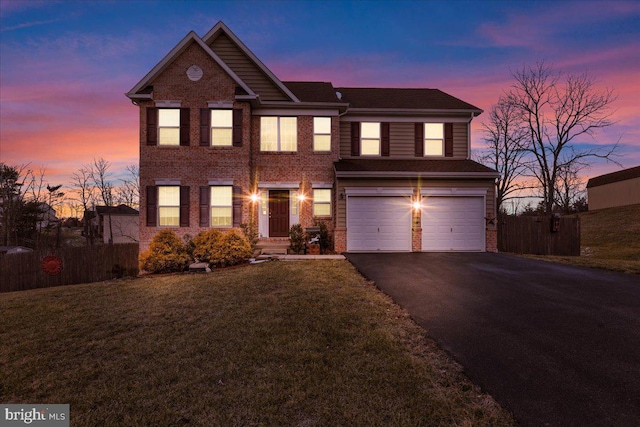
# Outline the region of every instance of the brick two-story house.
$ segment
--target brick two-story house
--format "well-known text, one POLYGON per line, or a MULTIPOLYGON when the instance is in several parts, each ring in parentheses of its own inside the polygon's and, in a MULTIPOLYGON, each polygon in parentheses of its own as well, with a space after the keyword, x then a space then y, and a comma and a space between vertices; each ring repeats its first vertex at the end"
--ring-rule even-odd
POLYGON ((141 249, 145 249, 158 231, 167 227, 192 236, 211 227, 228 228, 254 222, 262 239, 287 238, 289 226, 300 222, 304 228, 324 220, 333 235, 336 251, 496 251, 494 180, 497 172, 470 160, 470 123, 482 110, 436 89, 346 88, 323 82, 282 82, 221 22, 217 23, 202 39, 192 31, 126 94, 140 110, 140 182, 141 186, 140 237, 141 249))

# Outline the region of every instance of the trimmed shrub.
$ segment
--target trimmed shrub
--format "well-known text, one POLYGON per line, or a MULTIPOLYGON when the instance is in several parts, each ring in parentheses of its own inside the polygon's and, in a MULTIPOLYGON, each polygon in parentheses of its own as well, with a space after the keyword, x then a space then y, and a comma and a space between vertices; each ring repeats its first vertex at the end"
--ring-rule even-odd
POLYGON ((182 242, 174 232, 170 230, 161 230, 153 239, 148 250, 139 255, 139 261, 140 269, 153 273, 160 273, 179 272, 184 270, 188 267, 190 259, 182 242))
POLYGON ((193 249, 193 256, 197 262, 206 262, 212 264, 211 260, 216 258, 217 254, 217 249, 222 233, 220 230, 215 229, 211 229, 206 231, 201 232, 192 239, 193 249))
POLYGON ((296 254, 300 254, 304 249, 306 236, 304 232, 301 224, 295 224, 290 227, 289 231, 290 247, 291 251, 296 254))
POLYGON ((198 234, 193 240, 195 246, 194 255, 199 261, 208 263, 211 265, 222 267, 234 265, 244 262, 253 255, 253 251, 249 242, 245 235, 238 229, 231 229, 227 232, 223 233, 218 230, 214 229, 198 234))

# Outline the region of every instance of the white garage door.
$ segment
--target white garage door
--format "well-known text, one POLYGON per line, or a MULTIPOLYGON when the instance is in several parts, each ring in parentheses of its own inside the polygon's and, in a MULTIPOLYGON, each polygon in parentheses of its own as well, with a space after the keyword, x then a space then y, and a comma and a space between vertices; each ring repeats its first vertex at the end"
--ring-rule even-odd
POLYGON ((484 197, 424 197, 422 205, 422 251, 485 251, 484 197))
POLYGON ((411 206, 404 197, 358 197, 350 196, 347 201, 347 251, 411 251, 411 206))

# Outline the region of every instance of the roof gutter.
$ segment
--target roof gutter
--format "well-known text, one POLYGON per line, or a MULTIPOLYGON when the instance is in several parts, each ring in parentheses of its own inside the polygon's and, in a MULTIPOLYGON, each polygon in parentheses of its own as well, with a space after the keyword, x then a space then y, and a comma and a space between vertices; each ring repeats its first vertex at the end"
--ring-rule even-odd
POLYGON ((445 115, 456 114, 467 114, 471 113, 473 118, 479 115, 484 111, 480 109, 420 109, 398 108, 354 108, 349 108, 349 113, 360 114, 374 114, 397 115, 406 115, 441 114, 445 115))
POLYGON ((415 178, 419 177, 424 178, 461 179, 475 178, 490 179, 494 179, 499 177, 498 172, 421 172, 399 171, 336 171, 335 172, 337 178, 415 178))

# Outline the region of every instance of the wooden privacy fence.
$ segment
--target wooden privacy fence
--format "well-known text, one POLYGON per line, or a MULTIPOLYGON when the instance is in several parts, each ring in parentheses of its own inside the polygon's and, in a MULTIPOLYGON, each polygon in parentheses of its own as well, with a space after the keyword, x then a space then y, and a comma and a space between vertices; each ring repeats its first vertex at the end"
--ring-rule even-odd
POLYGON ((138 243, 126 244, 101 245, 82 247, 71 247, 0 256, 0 292, 6 292, 92 282, 102 281, 127 276, 136 276, 138 272, 138 243))
POLYGON ((556 233, 551 231, 552 217, 526 217, 504 216, 499 218, 498 229, 498 250, 502 252, 508 252, 528 254, 547 255, 580 256, 580 227, 579 218, 560 217, 556 233))

